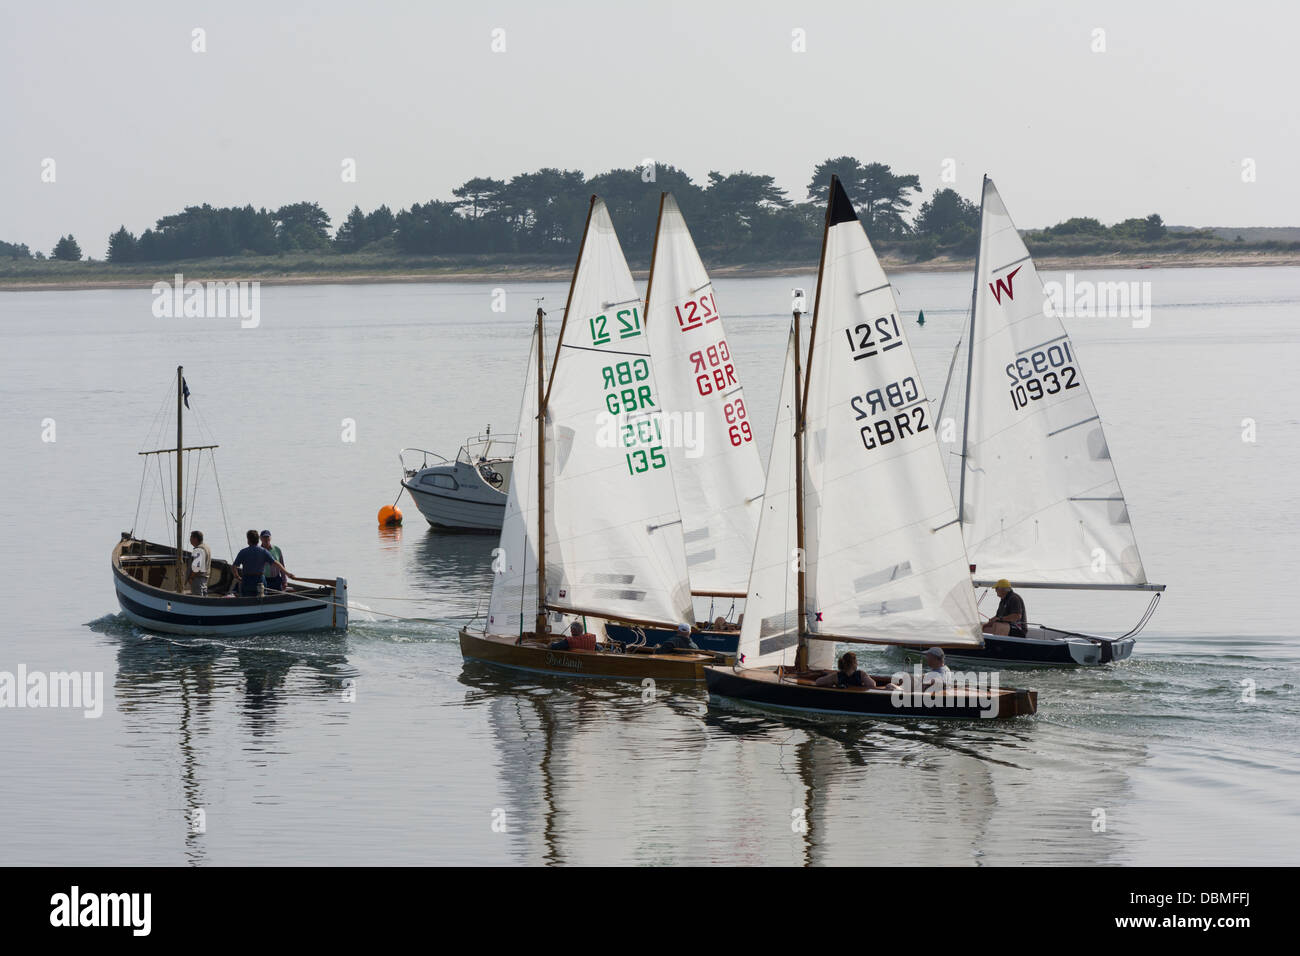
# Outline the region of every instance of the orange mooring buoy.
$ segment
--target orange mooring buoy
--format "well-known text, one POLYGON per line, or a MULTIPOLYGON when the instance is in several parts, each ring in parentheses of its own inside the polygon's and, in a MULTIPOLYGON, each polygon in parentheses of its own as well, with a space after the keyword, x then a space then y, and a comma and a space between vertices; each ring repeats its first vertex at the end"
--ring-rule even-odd
POLYGON ((378 511, 378 523, 382 526, 396 526, 402 524, 403 516, 401 510, 395 506, 385 506, 378 511))

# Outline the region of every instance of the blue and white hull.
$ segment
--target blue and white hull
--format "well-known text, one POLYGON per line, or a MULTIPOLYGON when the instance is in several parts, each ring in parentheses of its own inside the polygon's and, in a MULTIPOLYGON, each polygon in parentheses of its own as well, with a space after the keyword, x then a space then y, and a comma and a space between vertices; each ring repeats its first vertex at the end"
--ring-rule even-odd
POLYGON ((347 581, 336 577, 334 584, 313 587, 291 584, 289 591, 258 597, 228 596, 234 581, 225 562, 213 561, 213 581, 208 597, 176 592, 174 585, 175 575, 174 548, 124 539, 113 552, 112 568, 116 593, 123 614, 135 624, 150 631, 182 635, 215 635, 232 637, 315 630, 346 630, 348 622, 347 581))

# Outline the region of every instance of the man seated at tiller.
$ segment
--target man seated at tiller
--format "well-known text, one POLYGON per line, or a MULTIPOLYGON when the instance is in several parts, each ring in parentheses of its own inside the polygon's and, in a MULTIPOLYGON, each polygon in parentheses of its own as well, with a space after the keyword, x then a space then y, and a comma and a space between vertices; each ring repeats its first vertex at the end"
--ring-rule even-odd
POLYGON ((839 657, 837 670, 824 673, 815 680, 816 686, 829 687, 875 689, 873 688, 892 688, 893 684, 877 682, 865 672, 858 669, 856 655, 852 652, 846 652, 839 657))
POLYGON ((994 586, 1000 601, 996 614, 983 624, 984 633, 1000 636, 1027 637, 1026 624, 1027 620, 1024 600, 1011 589, 1010 582, 1006 579, 999 579, 994 586))
POLYGON ((565 638, 553 642, 548 646, 552 650, 577 650, 592 651, 597 650, 597 639, 595 635, 586 632, 582 623, 574 620, 570 626, 569 635, 565 638))

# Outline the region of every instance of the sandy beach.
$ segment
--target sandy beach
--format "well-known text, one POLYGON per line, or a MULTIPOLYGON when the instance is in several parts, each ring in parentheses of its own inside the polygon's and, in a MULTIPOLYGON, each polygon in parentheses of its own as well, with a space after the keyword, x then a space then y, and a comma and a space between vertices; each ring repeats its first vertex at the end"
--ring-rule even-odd
MULTIPOLYGON (((244 271, 226 266, 212 271, 209 263, 198 261, 190 265, 183 262, 162 266, 155 272, 132 267, 133 273, 116 278, 107 264, 97 266, 103 272, 82 277, 55 274, 46 279, 29 274, 9 276, 0 273, 0 291, 65 291, 147 287, 157 280, 171 282, 179 270, 187 281, 227 281, 256 280, 265 285, 368 284, 440 282, 502 282, 567 280, 571 274, 571 264, 522 264, 518 266, 499 264, 477 268, 450 265, 389 272, 346 267, 339 271, 244 271)), ((1197 268, 1227 266, 1300 266, 1300 252, 1231 251, 1222 253, 1155 254, 1145 255, 1121 254, 1073 257, 1037 257, 1038 268, 1047 271, 1121 270, 1163 268, 1197 268)), ((815 261, 779 262, 710 267, 712 276, 735 278, 777 276, 816 271, 815 261)), ((881 264, 890 272, 959 272, 973 269, 973 259, 941 257, 919 262, 884 256, 881 264)), ((637 280, 645 280, 648 269, 632 269, 637 280)))

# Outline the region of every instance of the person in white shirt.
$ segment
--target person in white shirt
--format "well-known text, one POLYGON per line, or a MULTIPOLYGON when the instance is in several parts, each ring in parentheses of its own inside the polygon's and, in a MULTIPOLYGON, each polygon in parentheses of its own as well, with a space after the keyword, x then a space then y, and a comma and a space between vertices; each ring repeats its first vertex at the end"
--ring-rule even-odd
POLYGON ((945 663, 945 653, 942 648, 934 647, 924 652, 924 658, 926 670, 922 676, 922 686, 927 690, 938 685, 938 687, 945 687, 951 684, 953 679, 952 673, 945 663))
POLYGON ((210 549, 203 542, 203 533, 196 530, 191 532, 190 543, 193 549, 190 570, 186 580, 190 587, 191 594, 199 596, 206 596, 211 564, 210 549))

